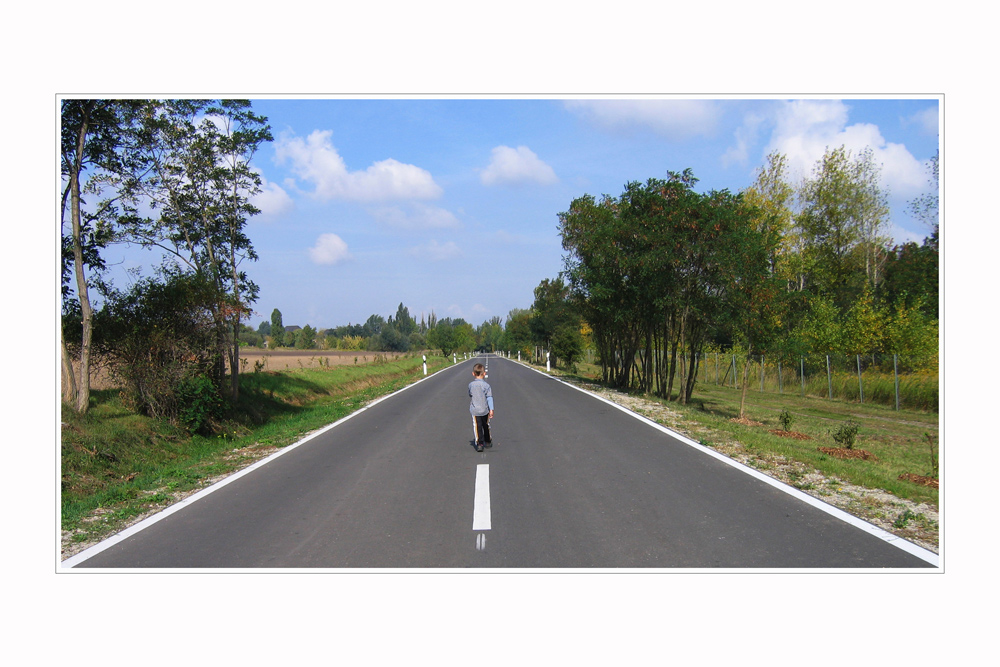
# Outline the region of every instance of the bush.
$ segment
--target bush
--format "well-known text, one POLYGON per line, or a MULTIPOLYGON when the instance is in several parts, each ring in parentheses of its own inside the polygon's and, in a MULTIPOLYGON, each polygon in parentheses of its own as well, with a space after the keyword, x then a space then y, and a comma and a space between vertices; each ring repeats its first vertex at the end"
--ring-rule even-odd
POLYGON ((836 443, 845 448, 849 449, 853 448, 855 440, 860 428, 860 424, 852 421, 848 421, 840 426, 837 431, 833 432, 832 437, 836 443))
POLYGON ((164 268, 159 277, 139 280, 127 293, 105 287, 103 309, 95 315, 94 352, 121 388, 124 402, 140 413, 203 429, 220 401, 218 387, 224 379, 224 363, 225 332, 212 314, 221 302, 217 290, 209 282, 194 274, 164 268))
POLYGON ((784 431, 789 431, 792 423, 794 419, 791 413, 790 413, 784 408, 779 415, 779 420, 781 424, 784 431))
POLYGON ((221 416, 224 406, 224 402, 217 388, 210 378, 203 374, 199 374, 186 378, 179 385, 176 392, 178 407, 178 417, 185 427, 192 433, 205 432, 210 429, 211 421, 221 416))

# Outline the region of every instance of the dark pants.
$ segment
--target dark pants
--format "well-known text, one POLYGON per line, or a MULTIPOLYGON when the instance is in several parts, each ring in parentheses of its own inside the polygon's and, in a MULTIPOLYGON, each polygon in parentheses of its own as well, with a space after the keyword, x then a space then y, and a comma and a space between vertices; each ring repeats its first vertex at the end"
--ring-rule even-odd
POLYGON ((489 426, 489 415, 483 415, 481 416, 473 416, 474 429, 474 433, 477 445, 489 443, 491 442, 491 438, 489 426))

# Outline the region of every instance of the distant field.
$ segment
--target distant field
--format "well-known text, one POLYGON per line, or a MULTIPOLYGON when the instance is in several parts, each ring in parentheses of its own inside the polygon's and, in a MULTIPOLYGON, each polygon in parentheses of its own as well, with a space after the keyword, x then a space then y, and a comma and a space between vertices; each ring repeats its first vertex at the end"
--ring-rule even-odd
MULTIPOLYGON (((328 350, 304 350, 286 349, 270 350, 255 348, 241 348, 240 360, 245 360, 242 370, 246 372, 252 372, 257 362, 263 362, 263 371, 279 371, 297 368, 315 368, 323 366, 351 365, 356 363, 360 365, 375 361, 377 356, 389 360, 393 360, 409 356, 414 353, 328 350)), ((105 369, 96 367, 91 374, 91 389, 96 390, 112 389, 116 386, 111 382, 105 369)))
POLYGON ((263 362, 263 371, 277 371, 293 368, 313 368, 323 366, 362 364, 374 361, 377 356, 391 360, 411 356, 412 353, 332 350, 298 350, 288 349, 268 350, 253 348, 241 348, 241 360, 247 360, 243 370, 252 372, 257 362, 263 362))

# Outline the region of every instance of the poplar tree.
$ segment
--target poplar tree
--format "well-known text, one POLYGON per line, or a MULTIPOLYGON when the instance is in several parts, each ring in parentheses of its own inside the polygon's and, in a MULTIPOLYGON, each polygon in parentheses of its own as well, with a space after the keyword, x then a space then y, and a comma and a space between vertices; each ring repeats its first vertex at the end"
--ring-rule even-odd
POLYGON ((78 316, 80 323, 80 339, 68 345, 65 330, 61 337, 63 396, 80 413, 88 411, 90 399, 90 374, 94 311, 89 296, 90 280, 86 274, 103 270, 104 264, 100 252, 113 238, 114 226, 126 194, 106 185, 117 175, 135 168, 134 161, 132 123, 138 106, 138 102, 100 99, 66 99, 61 105, 61 229, 63 253, 62 272, 63 311, 69 321, 78 316), (74 373, 70 349, 79 346, 78 373, 74 373), (92 206, 86 206, 86 197, 92 198, 92 206))

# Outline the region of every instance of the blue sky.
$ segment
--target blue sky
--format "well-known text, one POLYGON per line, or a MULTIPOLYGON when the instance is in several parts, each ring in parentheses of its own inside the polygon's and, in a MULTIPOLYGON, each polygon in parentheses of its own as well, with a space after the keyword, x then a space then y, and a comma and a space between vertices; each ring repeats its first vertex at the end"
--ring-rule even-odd
MULTIPOLYGON (((244 267, 261 289, 251 324, 255 326, 278 308, 285 324, 323 328, 364 321, 372 314, 391 316, 402 301, 414 316, 460 317, 475 325, 532 304, 533 290, 543 278, 556 278, 563 264, 556 217, 579 195, 619 195, 625 183, 692 168, 700 190, 746 188, 772 149, 788 154, 796 179, 808 173, 827 147, 845 145, 855 152, 867 146, 874 151, 892 207, 890 233, 897 241, 920 240, 930 232, 907 214, 907 202, 928 191, 926 163, 939 146, 939 101, 936 97, 881 99, 684 98, 644 96, 573 99, 457 98, 256 98, 253 109, 268 118, 275 140, 258 153, 253 163, 264 179, 264 191, 256 203, 264 212, 252 220, 247 231, 261 259, 244 267)), ((119 269, 156 263, 148 253, 118 248, 107 253, 119 269)))

